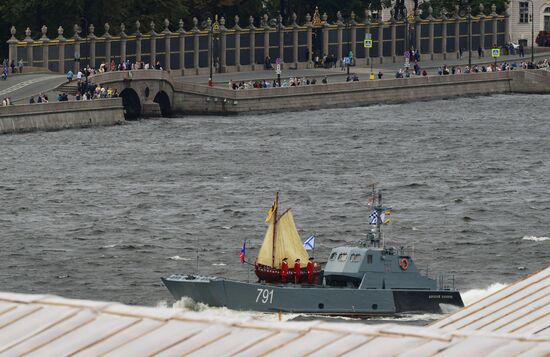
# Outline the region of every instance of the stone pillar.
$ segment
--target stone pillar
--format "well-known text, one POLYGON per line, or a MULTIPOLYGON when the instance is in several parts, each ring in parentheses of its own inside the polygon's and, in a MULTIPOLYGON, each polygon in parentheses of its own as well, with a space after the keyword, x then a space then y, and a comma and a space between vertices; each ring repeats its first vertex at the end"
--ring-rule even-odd
POLYGON ((165 62, 163 66, 162 65, 163 69, 170 72, 171 70, 171 39, 170 41, 171 32, 169 29, 169 20, 165 18, 164 23, 165 28, 162 33, 163 33, 165 41, 165 62))
POLYGON ((107 22, 104 25, 105 32, 103 36, 105 40, 105 61, 106 69, 107 71, 111 71, 111 62, 112 58, 111 51, 111 45, 112 37, 109 32, 110 30, 110 26, 107 22))
POLYGON ((479 20, 480 36, 480 40, 479 38, 481 48, 485 50, 485 22, 484 7, 482 3, 480 3, 479 8, 479 20))
POLYGON ((421 29, 423 25, 422 20, 420 16, 420 11, 421 10, 417 9, 415 15, 415 30, 416 32, 415 36, 416 38, 415 49, 421 52, 421 29))
POLYGON ((81 39, 80 35, 81 31, 79 26, 75 24, 73 27, 73 31, 74 33, 73 37, 74 43, 74 60, 73 71, 76 75, 80 69, 81 52, 80 49, 81 39))
POLYGON ((279 58, 280 58, 283 63, 284 61, 284 30, 285 28, 282 21, 282 17, 280 14, 278 17, 278 21, 279 41, 279 58))
POLYGON ((270 43, 269 39, 270 29, 268 21, 268 17, 265 13, 262 26, 264 31, 264 42, 263 40, 264 54, 263 53, 264 60, 268 55, 269 57, 269 51, 270 43))
POLYGON ((221 73, 226 73, 227 63, 227 29, 225 26, 225 18, 222 16, 220 19, 220 59, 221 73))
MULTIPOLYGON (((199 74, 199 68, 200 64, 199 59, 199 39, 200 41, 199 35, 200 31, 197 26, 198 22, 198 20, 195 16, 192 21, 193 21, 193 25, 194 25, 191 31, 193 34, 193 49, 194 53, 193 64, 195 74, 199 74)), ((210 54, 210 51, 207 52, 210 54)))
POLYGON ((184 75, 185 67, 185 36, 184 23, 182 19, 180 19, 179 22, 179 26, 178 30, 179 36, 179 68, 181 72, 181 75, 184 75))
POLYGON ((308 12, 306 16, 307 37, 307 65, 306 63, 307 68, 311 68, 312 66, 312 31, 313 25, 311 21, 311 16, 308 12))
POLYGON ((9 63, 13 62, 11 61, 18 62, 17 55, 17 47, 18 39, 15 37, 16 31, 15 25, 10 28, 11 37, 7 42, 9 46, 9 53, 8 57, 9 59, 9 63))
POLYGON ((59 25, 58 31, 58 35, 57 39, 59 42, 58 46, 59 73, 65 73, 65 49, 66 37, 65 39, 63 35, 64 33, 64 29, 60 26, 59 25))
POLYGON ((96 47, 96 37, 94 33, 95 29, 94 25, 90 23, 89 29, 88 36, 90 44, 89 50, 90 60, 90 67, 92 68, 96 68, 96 51, 95 53, 96 47))
POLYGON ((442 25, 443 23, 442 32, 442 49, 443 59, 447 60, 447 25, 448 23, 447 12, 444 8, 441 12, 442 16, 442 25))
MULTIPOLYGON (((49 39, 47 36, 47 28, 44 24, 41 29, 42 33, 42 38, 41 36, 40 40, 42 43, 42 51, 43 65, 42 65, 47 71, 49 68, 49 39)), ((32 52, 31 55, 32 57, 32 52)))
POLYGON ((299 55, 299 39, 298 34, 299 26, 297 23, 297 17, 296 13, 293 13, 292 16, 293 39, 293 59, 294 67, 298 69, 299 55))
POLYGON ((394 18, 392 15, 389 20, 390 24, 391 38, 391 51, 390 55, 392 58, 392 62, 395 63, 396 61, 396 23, 394 18))
MULTIPOLYGON (((340 11, 338 11, 337 14, 337 23, 336 21, 337 29, 337 56, 338 60, 342 59, 343 57, 343 27, 344 25, 342 15, 340 11)), ((325 37, 325 33, 323 31, 323 37, 325 37)), ((324 53, 328 55, 328 52, 324 53)), ((327 36, 328 38, 328 34, 327 32, 327 36)))
POLYGON ((156 62, 157 57, 156 56, 156 39, 158 35, 155 31, 155 25, 154 21, 151 21, 150 24, 151 31, 150 32, 150 66, 154 66, 156 62))
POLYGON ((378 51, 379 63, 382 64, 383 62, 383 37, 384 23, 381 17, 378 21, 378 51))
POLYGON ((256 29, 254 26, 254 19, 251 15, 249 19, 250 39, 250 47, 249 45, 250 51, 250 60, 251 70, 255 70, 256 63, 255 56, 255 35, 256 29))
POLYGON ((34 41, 31 37, 31 31, 29 27, 28 26, 26 30, 25 31, 26 38, 25 36, 24 42, 26 42, 27 65, 28 66, 33 66, 33 47, 32 45, 34 41))
POLYGON ((140 31, 140 24, 139 20, 136 20, 135 24, 136 28, 136 34, 135 32, 136 42, 136 64, 139 64, 142 60, 142 48, 141 44, 142 38, 142 34, 140 31))
MULTIPOLYGON (((505 43, 507 43, 511 42, 511 38, 510 19, 509 2, 504 2, 505 9, 504 13, 505 19, 504 18, 505 24, 505 43)), ((532 21, 535 21, 535 14, 532 14, 532 21)))
POLYGON ((429 5, 428 12, 428 16, 426 20, 428 21, 429 40, 428 45, 428 51, 431 59, 435 58, 434 57, 434 25, 433 8, 429 5))
POLYGON ((496 5, 494 4, 491 5, 492 26, 492 46, 498 46, 498 40, 497 33, 498 27, 497 23, 499 22, 497 20, 496 5))
POLYGON ((235 33, 235 64, 237 71, 240 71, 241 67, 241 58, 240 60, 241 44, 240 42, 241 38, 241 30, 242 30, 239 25, 239 16, 235 15, 234 19, 235 23, 234 29, 235 33))
POLYGON ((322 28, 323 40, 323 54, 321 54, 321 57, 325 55, 328 55, 329 49, 329 29, 328 16, 325 12, 322 16, 322 22, 323 30, 322 28))
MULTIPOLYGON (((125 62, 127 58, 127 35, 125 32, 125 27, 124 23, 120 23, 120 58, 121 62, 125 62)), ((128 70, 132 68, 127 68, 128 70)))

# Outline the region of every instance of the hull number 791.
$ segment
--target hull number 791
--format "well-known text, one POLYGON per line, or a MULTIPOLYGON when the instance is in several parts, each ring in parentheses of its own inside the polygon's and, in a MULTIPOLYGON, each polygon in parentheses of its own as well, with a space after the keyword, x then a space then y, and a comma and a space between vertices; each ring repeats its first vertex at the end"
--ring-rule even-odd
POLYGON ((273 299, 273 290, 267 289, 257 289, 258 293, 256 300, 256 303, 268 304, 267 303, 271 304, 273 299))

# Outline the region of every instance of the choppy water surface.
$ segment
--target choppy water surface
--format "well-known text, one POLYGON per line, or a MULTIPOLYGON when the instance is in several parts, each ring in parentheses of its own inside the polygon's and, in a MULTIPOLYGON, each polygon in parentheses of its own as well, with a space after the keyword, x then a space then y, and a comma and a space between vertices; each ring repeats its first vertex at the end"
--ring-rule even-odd
POLYGON ((319 237, 314 256, 324 261, 332 247, 365 238, 368 209, 365 204, 368 183, 374 179, 385 192, 384 200, 394 208, 391 224, 385 229, 387 243, 397 246, 414 244, 417 264, 431 271, 455 275, 460 290, 484 289, 495 283, 507 283, 547 266, 550 259, 550 162, 550 123, 548 113, 549 96, 495 96, 386 106, 230 117, 205 116, 137 121, 126 126, 0 136, 0 291, 59 294, 68 297, 121 301, 126 303, 154 305, 171 297, 158 278, 176 272, 196 272, 198 247, 200 273, 247 280, 248 272, 237 258, 243 239, 249 239, 248 259, 254 258, 265 229, 264 218, 276 191, 280 191, 282 208, 292 207, 303 239, 313 232, 319 237))

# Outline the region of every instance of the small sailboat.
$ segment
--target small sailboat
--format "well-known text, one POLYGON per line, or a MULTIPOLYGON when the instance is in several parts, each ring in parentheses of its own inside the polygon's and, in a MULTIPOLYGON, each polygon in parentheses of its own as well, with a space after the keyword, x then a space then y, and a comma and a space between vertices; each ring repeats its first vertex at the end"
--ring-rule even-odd
MULTIPOLYGON (((306 268, 309 256, 302 242, 296 227, 292 211, 290 208, 286 210, 278 217, 279 199, 278 192, 266 219, 268 225, 265 236, 255 263, 255 272, 260 281, 269 282, 281 282, 281 265, 284 258, 287 258, 291 263, 300 258, 300 265, 301 271, 299 281, 307 281, 307 273, 306 268)), ((321 268, 319 264, 315 263, 314 268, 314 280, 318 277, 321 268)), ((289 269, 287 277, 288 281, 295 281, 294 269, 289 269)))

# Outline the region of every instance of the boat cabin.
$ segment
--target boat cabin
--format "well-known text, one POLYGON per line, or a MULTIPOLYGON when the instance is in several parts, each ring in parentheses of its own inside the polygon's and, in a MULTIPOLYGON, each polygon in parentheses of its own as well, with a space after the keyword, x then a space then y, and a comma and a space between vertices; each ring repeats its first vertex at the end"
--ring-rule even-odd
POLYGON ((324 270, 325 285, 334 286, 345 286, 350 288, 369 289, 436 289, 436 284, 435 280, 420 275, 411 257, 407 255, 399 254, 395 248, 365 247, 341 246, 332 250, 324 270))

